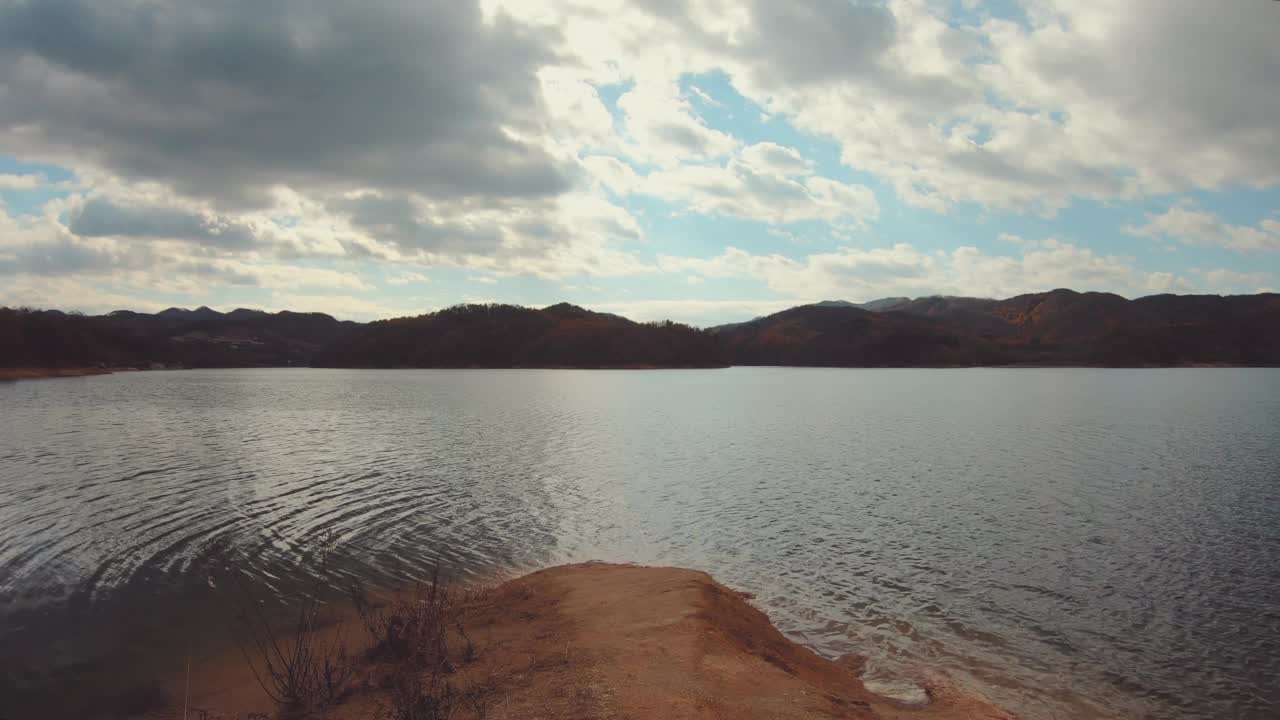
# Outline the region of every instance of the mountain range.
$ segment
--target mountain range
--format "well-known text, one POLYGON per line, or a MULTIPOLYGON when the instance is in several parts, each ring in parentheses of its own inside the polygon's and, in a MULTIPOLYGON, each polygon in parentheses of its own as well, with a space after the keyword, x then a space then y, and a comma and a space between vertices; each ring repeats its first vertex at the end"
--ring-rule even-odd
POLYGON ((168 309, 154 314, 120 311, 94 317, 52 310, 0 309, 0 367, 251 367, 276 366, 369 367, 718 367, 733 365, 872 367, 1025 365, 1134 367, 1211 365, 1280 366, 1280 295, 1214 296, 1157 295, 1131 300, 1112 294, 1061 289, 1000 300, 963 297, 887 298, 866 303, 827 301, 799 306, 745 322, 700 329, 673 322, 642 323, 564 303, 538 309, 507 305, 462 305, 415 317, 358 323, 316 313, 168 309))

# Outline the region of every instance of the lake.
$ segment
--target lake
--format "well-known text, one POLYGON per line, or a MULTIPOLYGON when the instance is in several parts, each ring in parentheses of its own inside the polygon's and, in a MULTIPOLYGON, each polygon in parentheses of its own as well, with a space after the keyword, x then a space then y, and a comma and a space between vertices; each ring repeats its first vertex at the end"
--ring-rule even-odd
POLYGON ((695 567, 752 594, 781 629, 827 655, 867 655, 872 680, 891 686, 942 671, 1030 718, 1275 718, 1280 705, 1280 369, 1054 369, 876 370, 733 368, 701 371, 435 370, 378 371, 286 369, 148 372, 0 385, 0 714, 10 720, 66 697, 69 678, 85 699, 118 687, 120 674, 152 672, 192 648, 212 650, 225 635, 221 577, 238 572, 258 589, 290 594, 313 572, 315 547, 332 541, 334 575, 383 586, 426 573, 437 560, 456 574, 491 577, 559 563, 595 559, 695 567))

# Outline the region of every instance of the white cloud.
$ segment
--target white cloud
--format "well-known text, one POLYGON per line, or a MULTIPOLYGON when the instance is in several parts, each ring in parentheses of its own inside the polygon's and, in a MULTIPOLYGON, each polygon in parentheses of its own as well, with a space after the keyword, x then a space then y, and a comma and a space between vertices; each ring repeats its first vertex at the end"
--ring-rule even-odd
POLYGON ((400 271, 388 275, 385 280, 388 284, 395 286, 402 286, 414 284, 425 284, 430 282, 430 278, 423 273, 406 271, 400 271))
POLYGON ((357 296, 332 294, 278 293, 272 293, 270 302, 258 308, 271 312, 286 310, 301 312, 318 312, 328 314, 339 319, 363 321, 418 315, 437 309, 437 306, 425 306, 388 303, 357 296))
POLYGON ((723 107, 723 103, 716 100, 704 91, 695 85, 689 85, 689 92, 696 97, 703 103, 712 107, 723 107))
POLYGON ((626 137, 626 153, 635 160, 670 167, 693 161, 705 161, 723 157, 736 149, 738 143, 732 136, 707 126, 680 94, 677 79, 673 77, 663 82, 638 82, 618 99, 617 106, 623 112, 626 137))
POLYGON ((18 190, 33 189, 45 185, 47 181, 43 177, 32 174, 0 174, 0 190, 18 190))
POLYGON ((553 61, 554 31, 539 33, 498 17, 486 20, 473 2, 368 0, 356 6, 330 0, 277 0, 267 12, 253 4, 221 3, 205 7, 170 1, 105 4, 88 0, 64 0, 52 11, 42 2, 0 3, 0 149, 139 181, 160 182, 184 196, 214 201, 222 208, 261 207, 278 184, 306 191, 379 187, 441 197, 499 198, 546 197, 569 188, 567 169, 539 143, 521 139, 541 133, 547 117, 536 72, 553 61))
POLYGON ((1190 245, 1216 246, 1242 253, 1259 253, 1280 251, 1280 219, 1265 219, 1255 226, 1229 224, 1214 215, 1197 209, 1189 205, 1174 205, 1163 213, 1147 215, 1147 224, 1139 226, 1126 226, 1123 231, 1131 235, 1173 240, 1190 245))
MULTIPOLYGON (((105 283, 138 291, 203 295, 219 287, 282 289, 316 288, 342 290, 367 290, 371 287, 355 273, 341 270, 272 260, 257 253, 227 255, 216 248, 191 245, 189 241, 150 237, 141 239, 114 234, 79 236, 61 223, 53 211, 41 216, 12 216, 0 210, 0 275, 18 278, 46 278, 80 282, 84 288, 105 283)), ((186 219, 186 215, 163 216, 164 221, 186 219)), ((53 306, 76 301, 73 296, 53 306)), ((144 229, 157 227, 144 224, 144 229)))
POLYGON ((561 150, 573 154, 584 148, 596 152, 621 150, 622 142, 615 131, 613 116, 601 99, 597 90, 582 72, 570 67, 545 67, 538 73, 541 89, 549 117, 548 124, 556 129, 551 140, 561 146, 561 150))
POLYGON ((0 306, 15 307, 52 308, 96 314, 109 312, 119 309, 128 309, 145 312, 153 312, 165 309, 173 304, 157 301, 132 292, 114 290, 77 278, 38 276, 21 274, 6 279, 5 283, 0 283, 0 306))
POLYGON ((263 288, 293 290, 306 288, 317 289, 348 290, 368 290, 373 289, 369 284, 354 273, 329 269, 286 264, 276 264, 229 262, 214 265, 217 269, 227 272, 241 273, 254 279, 254 284, 263 288))
MULTIPOLYGON (((1260 187, 1280 182, 1280 77, 1270 71, 1280 60, 1280 12, 1262 0, 1237 3, 1228 13, 1214 4, 1184 0, 1027 0, 1027 24, 986 14, 976 27, 948 21, 945 4, 923 0, 887 0, 883 5, 839 0, 752 1, 700 0, 686 2, 610 2, 593 13, 578 3, 493 2, 518 16, 571 28, 564 50, 601 83, 636 81, 631 102, 643 127, 684 127, 690 139, 682 146, 724 153, 729 143, 712 141, 673 88, 682 74, 721 70, 729 76, 735 88, 772 115, 781 114, 795 126, 836 140, 845 163, 883 178, 909 203, 941 211, 964 201, 1000 208, 1053 211, 1075 198, 1106 200, 1192 189, 1220 189, 1242 184, 1260 187)), ((669 166, 678 150, 655 133, 634 132, 638 157, 658 157, 669 166)))
POLYGON ((634 191, 641 183, 641 177, 630 165, 613 156, 593 155, 582 159, 582 164, 591 177, 615 194, 628 194, 634 191))
POLYGON ((682 299, 599 302, 588 303, 591 310, 617 314, 641 322, 665 320, 669 319, 697 326, 704 326, 754 318, 774 313, 799 304, 796 300, 767 300, 749 299, 711 300, 696 298, 682 299))
POLYGON ((782 225, 807 220, 822 220, 839 224, 856 224, 875 219, 880 211, 874 192, 864 186, 844 183, 820 176, 794 177, 801 164, 798 154, 787 154, 788 149, 775 146, 762 152, 754 152, 749 159, 732 158, 723 165, 684 165, 673 169, 657 170, 638 180, 633 188, 635 192, 660 198, 696 213, 737 217, 777 225, 782 225), (785 164, 788 157, 796 162, 792 165, 785 164))
MULTIPOLYGON (((414 195, 367 191, 334 197, 321 202, 286 189, 278 190, 271 206, 248 212, 219 214, 204 203, 171 195, 161 185, 102 183, 86 194, 75 193, 49 202, 41 215, 17 217, 0 212, 0 274, 131 273, 128 278, 144 287, 207 289, 214 286, 317 287, 329 280, 335 290, 369 288, 353 274, 319 267, 325 263, 367 260, 397 265, 463 267, 505 276, 523 274, 555 279, 574 275, 620 276, 650 271, 627 246, 642 241, 642 227, 628 211, 593 190, 576 191, 545 200, 515 200, 496 206, 453 201, 429 201, 414 195)), ((404 284, 406 278, 391 274, 389 284, 404 284)))
MULTIPOLYGON (((876 249, 852 246, 882 210, 871 188, 818 175, 805 140, 755 137, 756 127, 708 122, 730 111, 754 118, 756 109, 714 94, 722 76, 773 122, 835 142, 844 165, 871 174, 908 204, 945 213, 959 204, 1050 213, 1079 198, 1110 202, 1158 193, 1280 184, 1280 48, 1280 12, 1263 0, 1244 0, 1230 9, 1191 0, 1025 0, 1026 23, 979 10, 977 24, 957 22, 937 0, 688 0, 544 0, 400 3, 378 0, 356 11, 339 3, 285 0, 246 35, 244 6, 195 11, 167 0, 123 6, 67 0, 61 13, 38 13, 36 2, 0 5, 0 149, 65 164, 78 177, 36 217, 0 217, 0 282, 46 278, 100 297, 123 289, 202 296, 217 288, 256 288, 302 296, 324 289, 358 298, 372 289, 353 263, 385 264, 375 276, 394 286, 422 281, 400 268, 458 267, 496 280, 522 274, 555 281, 671 273, 685 283, 716 275, 753 277, 788 299, 948 292, 1000 295, 1063 285, 1138 294, 1169 289, 1266 286, 1222 270, 1174 274, 1143 271, 1133 260, 1065 243, 1005 236, 1013 255, 994 255, 963 246, 938 255, 905 243, 876 249), (658 198, 685 212, 762 222, 787 244, 792 222, 826 222, 802 240, 851 245, 800 259, 728 249, 715 260, 646 259, 644 226, 623 201, 633 195, 658 198), (151 5, 169 12, 167 25, 147 25, 151 5), (621 93, 615 110, 604 103, 605 85, 621 93), (274 57, 273 73, 260 73, 260 57, 274 57)), ((1181 204, 1127 233, 1254 254, 1280 250, 1280 219, 1236 226, 1181 204)), ((46 186, 40 176, 2 174, 0 191, 46 186)))
POLYGON ((741 161, 757 172, 782 176, 805 175, 812 173, 813 163, 805 159, 796 149, 769 142, 761 142, 745 147, 741 154, 741 161))
POLYGON ((799 260, 779 255, 756 255, 730 246, 722 255, 706 259, 664 256, 658 262, 668 272, 690 272, 709 277, 746 277, 758 279, 774 292, 792 298, 825 298, 864 301, 890 296, 917 296, 939 294, 990 297, 1004 297, 1061 287, 1114 292, 1132 297, 1160 292, 1188 291, 1195 287, 1184 278, 1165 273, 1139 271, 1131 258, 1102 255, 1070 243, 1048 240, 1030 245, 1019 256, 988 255, 972 247, 962 247, 950 252, 928 253, 904 242, 888 248, 861 249, 845 247, 832 252, 811 255, 799 260))
POLYGON ((1242 272, 1224 269, 1194 271, 1203 279, 1203 283, 1208 291, 1223 294, 1247 294, 1269 292, 1275 292, 1277 280, 1275 274, 1263 272, 1242 272))

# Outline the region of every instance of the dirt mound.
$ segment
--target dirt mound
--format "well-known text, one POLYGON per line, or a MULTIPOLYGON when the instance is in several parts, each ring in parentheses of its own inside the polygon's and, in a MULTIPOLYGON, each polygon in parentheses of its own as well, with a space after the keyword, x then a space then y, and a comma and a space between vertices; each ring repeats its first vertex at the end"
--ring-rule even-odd
MULTIPOLYGON (((921 706, 906 705, 868 692, 859 677, 859 662, 832 662, 785 638, 745 596, 721 585, 706 573, 684 569, 589 563, 549 568, 504 583, 474 602, 465 614, 466 658, 459 657, 450 681, 460 688, 485 688, 483 705, 462 704, 452 717, 501 720, 607 718, 681 720, 781 720, 807 718, 891 718, 1003 720, 1012 717, 980 699, 943 684, 930 687, 930 702, 921 706)), ((222 663, 201 663, 192 673, 191 706, 202 708, 202 717, 243 717, 252 712, 268 713, 272 706, 239 661, 230 658, 222 663)), ((370 664, 349 697, 323 715, 331 720, 373 718, 386 706, 384 674, 370 664)))
POLYGON ((476 618, 508 661, 531 668, 523 684, 511 689, 497 717, 736 719, 831 718, 1008 718, 1007 714, 954 690, 936 693, 932 703, 923 707, 906 707, 865 690, 854 669, 825 659, 785 638, 744 595, 724 587, 705 573, 683 569, 591 564, 554 567, 504 584, 488 617, 476 618))

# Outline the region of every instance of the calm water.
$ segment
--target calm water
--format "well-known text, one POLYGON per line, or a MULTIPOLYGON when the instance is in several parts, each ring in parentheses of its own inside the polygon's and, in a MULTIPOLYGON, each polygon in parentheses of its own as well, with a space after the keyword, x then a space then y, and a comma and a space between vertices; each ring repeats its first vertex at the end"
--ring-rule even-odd
POLYGON ((711 371, 386 371, 258 370, 143 373, 1 385, 0 394, 0 715, 22 720, 22 704, 58 688, 91 696, 98 670, 142 667, 146 660, 207 642, 197 628, 217 625, 217 578, 230 552, 254 582, 286 592, 308 572, 305 552, 327 533, 337 534, 340 569, 379 584, 422 572, 437 557, 461 571, 485 575, 591 558, 704 568, 729 584, 752 591, 784 631, 830 655, 854 651, 870 656, 876 678, 920 678, 933 669, 978 687, 1031 718, 1122 717, 1274 718, 1280 715, 1280 370, 831 370, 739 368, 711 371))

